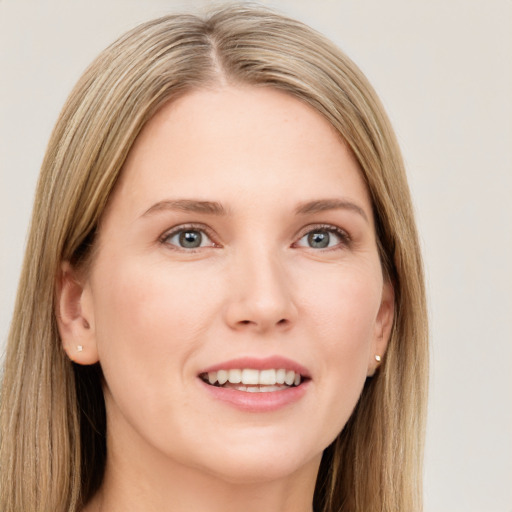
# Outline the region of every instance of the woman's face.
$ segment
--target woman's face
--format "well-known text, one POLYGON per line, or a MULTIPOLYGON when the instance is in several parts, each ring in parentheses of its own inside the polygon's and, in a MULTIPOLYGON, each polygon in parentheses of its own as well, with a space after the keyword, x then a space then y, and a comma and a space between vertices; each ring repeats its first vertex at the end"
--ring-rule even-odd
POLYGON ((139 463, 148 458, 218 476, 228 481, 273 479, 318 464, 322 453, 342 429, 355 406, 366 379, 375 369, 375 355, 384 352, 393 312, 393 290, 384 283, 376 245, 371 203, 356 161, 326 120, 299 100, 270 88, 226 87, 195 91, 164 107, 144 128, 130 153, 100 227, 98 250, 81 297, 81 311, 89 326, 90 338, 82 352, 97 353, 104 373, 110 453, 139 463))

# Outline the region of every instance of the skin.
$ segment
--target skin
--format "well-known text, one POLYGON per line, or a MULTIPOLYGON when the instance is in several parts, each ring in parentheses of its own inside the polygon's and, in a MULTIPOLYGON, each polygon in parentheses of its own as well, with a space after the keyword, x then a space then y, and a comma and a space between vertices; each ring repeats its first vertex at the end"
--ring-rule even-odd
POLYGON ((213 89, 195 91, 164 107, 146 126, 133 146, 101 224, 96 257, 87 275, 63 262, 60 285, 59 326, 65 349, 72 360, 84 365, 100 361, 105 375, 108 455, 104 485, 85 510, 126 511, 311 511, 315 480, 323 450, 332 442, 348 420, 366 380, 376 369, 375 354, 384 355, 393 316, 393 289, 384 281, 377 251, 371 204, 355 158, 325 119, 301 101, 269 88, 220 86, 213 89), (282 355, 305 366, 311 378, 303 398, 274 412, 249 413, 210 397, 197 375, 203 368, 241 356, 264 357, 282 355), (166 200, 216 201, 226 210, 224 215, 154 206, 166 200), (181 247, 175 230, 181 226, 204 233, 202 246, 193 250, 181 247), (297 214, 296 209, 308 201, 341 200, 345 206, 297 214), (330 239, 328 248, 312 247, 307 234, 319 232, 330 239))

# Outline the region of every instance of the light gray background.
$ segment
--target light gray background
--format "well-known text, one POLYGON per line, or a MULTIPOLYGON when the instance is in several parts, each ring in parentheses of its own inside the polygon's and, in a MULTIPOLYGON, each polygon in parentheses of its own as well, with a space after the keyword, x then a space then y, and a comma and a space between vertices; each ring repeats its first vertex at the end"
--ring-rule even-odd
MULTIPOLYGON (((512 512, 512 311, 512 0, 321 0, 311 1, 273 0, 264 2, 300 19, 328 35, 358 63, 378 91, 395 126, 405 157, 418 216, 426 263, 432 332, 432 377, 426 460, 426 512, 512 512)), ((65 1, 0 0, 0 349, 4 346, 12 309, 38 171, 51 130, 65 98, 87 64, 116 37, 139 22, 173 11, 208 5, 206 1, 139 0, 65 1)))

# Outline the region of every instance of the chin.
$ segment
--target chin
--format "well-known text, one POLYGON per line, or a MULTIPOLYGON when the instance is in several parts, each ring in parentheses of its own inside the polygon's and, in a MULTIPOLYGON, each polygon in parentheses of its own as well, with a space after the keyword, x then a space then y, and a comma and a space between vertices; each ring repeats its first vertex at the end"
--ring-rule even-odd
POLYGON ((232 445, 221 451, 222 455, 219 457, 218 452, 211 451, 211 459, 204 463, 208 467, 207 472, 228 483, 237 484, 255 484, 281 480, 294 475, 304 469, 310 467, 317 471, 323 451, 319 448, 306 451, 303 444, 283 443, 276 444, 271 442, 262 443, 256 439, 251 443, 246 443, 239 447, 232 445))
POLYGON ((216 477, 230 484, 242 485, 261 484, 270 482, 283 480, 295 475, 302 470, 311 465, 317 468, 321 458, 321 454, 316 463, 316 458, 312 461, 302 461, 294 463, 283 460, 277 460, 273 461, 263 460, 256 461, 248 460, 243 461, 237 460, 233 464, 229 463, 222 468, 218 468, 214 473, 216 477))

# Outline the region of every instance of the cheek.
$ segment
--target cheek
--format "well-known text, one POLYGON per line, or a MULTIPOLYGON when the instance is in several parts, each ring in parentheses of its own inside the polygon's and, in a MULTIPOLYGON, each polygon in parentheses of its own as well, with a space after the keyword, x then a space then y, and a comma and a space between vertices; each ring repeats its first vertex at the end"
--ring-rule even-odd
POLYGON ((189 382, 194 370, 189 363, 200 348, 206 326, 210 324, 215 311, 214 296, 208 291, 213 284, 203 277, 192 282, 190 276, 161 264, 147 265, 134 260, 126 260, 116 265, 105 266, 96 274, 95 324, 99 356, 105 380, 105 395, 111 432, 126 432, 124 425, 129 425, 127 432, 138 432, 137 436, 130 440, 139 439, 139 435, 153 443, 168 443, 160 447, 176 446, 168 440, 169 432, 181 440, 185 424, 183 417, 194 417, 194 401, 190 395, 191 391, 185 384, 189 382), (152 418, 148 423, 142 419, 152 418))
POLYGON ((373 347, 375 336, 375 324, 380 304, 382 284, 378 273, 362 271, 361 272, 341 273, 324 280, 323 292, 314 295, 306 306, 310 312, 310 331, 315 340, 314 352, 318 355, 316 388, 318 395, 317 402, 322 409, 319 415, 325 419, 325 443, 329 444, 340 432, 348 420, 358 400, 367 377, 368 363, 373 347))
POLYGON ((341 354, 344 350, 362 352, 369 344, 373 340, 377 315, 380 305, 382 289, 382 279, 377 269, 363 267, 359 268, 345 268, 341 266, 330 270, 323 275, 317 274, 314 282, 306 283, 303 297, 300 302, 304 318, 309 318, 315 327, 318 339, 323 341, 325 349, 331 351, 335 354, 341 354))
POLYGON ((116 266, 107 266, 97 274, 95 304, 95 326, 100 359, 107 381, 110 374, 117 379, 140 377, 142 386, 151 381, 177 379, 185 369, 180 365, 198 346, 204 323, 208 318, 213 308, 208 299, 212 294, 208 293, 209 283, 201 278, 192 283, 189 276, 156 265, 150 268, 135 261, 122 262, 116 266), (126 373, 128 367, 132 370, 126 373))

